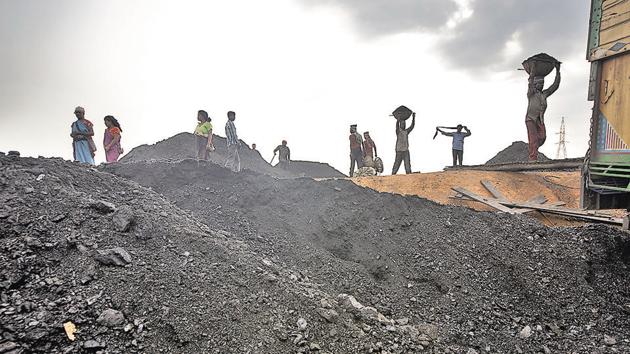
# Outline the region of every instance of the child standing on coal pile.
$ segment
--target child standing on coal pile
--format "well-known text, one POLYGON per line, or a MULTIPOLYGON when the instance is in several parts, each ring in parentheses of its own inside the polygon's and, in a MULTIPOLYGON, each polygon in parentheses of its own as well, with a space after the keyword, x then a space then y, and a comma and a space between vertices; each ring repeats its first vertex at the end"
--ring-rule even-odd
POLYGON ((196 136, 197 146, 197 160, 208 160, 210 151, 214 151, 214 146, 212 140, 212 128, 211 119, 208 114, 205 110, 199 110, 197 118, 198 119, 198 123, 195 129, 194 134, 196 136))
POLYGON ((228 154, 225 164, 225 168, 230 168, 234 172, 240 172, 241 168, 241 165, 239 153, 240 142, 237 135, 236 128, 234 123, 235 119, 235 112, 229 111, 227 114, 228 120, 225 126, 225 131, 227 140, 227 144, 228 154))
POLYGON ((465 126, 458 124, 456 128, 456 132, 448 133, 450 132, 445 132, 439 128, 436 129, 443 135, 448 136, 453 138, 452 143, 452 147, 453 167, 458 166, 456 165, 462 166, 463 162, 463 158, 464 138, 471 136, 471 131, 465 126), (462 132, 463 129, 467 132, 462 132))

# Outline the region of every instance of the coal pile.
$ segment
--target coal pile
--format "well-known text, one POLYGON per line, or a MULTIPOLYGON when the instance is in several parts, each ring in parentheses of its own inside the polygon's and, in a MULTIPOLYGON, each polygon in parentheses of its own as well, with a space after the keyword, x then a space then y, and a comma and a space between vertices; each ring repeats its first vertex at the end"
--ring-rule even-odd
MULTIPOLYGON (((410 331, 404 324, 413 324, 422 340, 419 344, 425 351, 441 353, 629 352, 630 327, 627 323, 630 312, 630 242, 626 234, 604 226, 560 229, 550 229, 527 217, 478 212, 458 207, 442 206, 420 198, 386 194, 362 188, 344 180, 275 179, 251 172, 236 174, 212 164, 197 165, 190 160, 178 163, 124 164, 106 166, 104 170, 135 181, 160 193, 212 229, 226 230, 263 257, 283 266, 333 299, 335 294, 349 294, 387 318, 397 320, 394 326, 383 323, 359 324, 359 329, 366 335, 365 346, 330 347, 348 332, 327 333, 321 349, 334 353, 354 353, 386 351, 392 353, 423 352, 398 342, 370 342, 374 333, 410 331)), ((350 302, 338 297, 337 305, 350 302)))
MULTIPOLYGON (((209 228, 198 215, 181 209, 157 193, 128 180, 81 165, 54 159, 24 159, 0 156, 0 352, 5 353, 226 353, 361 353, 396 348, 396 352, 442 352, 435 325, 389 316, 352 295, 326 292, 327 280, 314 278, 307 267, 288 267, 279 257, 250 246, 276 241, 267 240, 227 213, 217 212, 213 221, 223 227, 209 228)), ((327 256, 339 268, 344 263, 327 256)), ((230 179, 224 179, 226 186, 232 185, 230 179)))
MULTIPOLYGON (((251 148, 243 141, 240 153, 242 168, 259 173, 281 178, 309 177, 318 178, 345 177, 342 173, 327 164, 307 161, 296 161, 290 165, 283 168, 273 166, 263 159, 259 152, 251 148)), ((181 133, 152 145, 142 145, 133 149, 119 160, 124 163, 150 161, 176 161, 196 158, 196 137, 189 133, 181 133)), ((210 154, 209 160, 213 163, 224 166, 227 156, 226 138, 214 135, 213 140, 216 150, 210 154)))
MULTIPOLYGON (((497 164, 502 164, 522 162, 528 162, 529 160, 528 144, 522 141, 513 142, 510 146, 501 151, 495 156, 485 163, 486 165, 497 164)), ((549 161, 550 159, 539 151, 537 161, 549 161)))
POLYGON ((325 163, 314 162, 308 161, 304 161, 294 160, 289 164, 281 165, 283 169, 293 174, 297 177, 331 178, 341 178, 348 177, 343 174, 329 165, 325 163))

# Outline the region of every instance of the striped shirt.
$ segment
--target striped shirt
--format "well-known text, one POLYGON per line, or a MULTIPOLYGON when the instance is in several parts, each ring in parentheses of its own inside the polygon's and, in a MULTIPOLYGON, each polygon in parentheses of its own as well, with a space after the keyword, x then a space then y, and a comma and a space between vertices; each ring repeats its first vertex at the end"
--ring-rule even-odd
POLYGON ((237 145, 239 144, 237 135, 236 128, 233 121, 228 120, 228 121, 225 126, 225 132, 227 140, 227 144, 228 146, 237 145))

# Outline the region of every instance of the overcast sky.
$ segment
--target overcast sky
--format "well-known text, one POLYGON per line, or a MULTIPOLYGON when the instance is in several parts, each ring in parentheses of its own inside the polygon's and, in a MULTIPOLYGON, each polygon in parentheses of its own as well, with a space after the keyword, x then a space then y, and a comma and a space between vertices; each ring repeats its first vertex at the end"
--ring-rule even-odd
MULTIPOLYGON (((412 166, 415 171, 437 171, 451 162, 450 141, 444 136, 432 141, 435 125, 467 124, 474 134, 465 141, 465 164, 482 164, 513 141, 526 140, 525 118, 527 75, 517 69, 525 58, 544 51, 563 61, 561 89, 549 99, 547 115, 548 142, 540 150, 554 158, 561 116, 566 116, 569 157, 583 156, 587 147, 591 102, 586 101, 589 67, 585 59, 589 4, 587 0, 249 0, 0 0, 0 151, 19 150, 23 155, 72 157, 70 130, 75 105, 86 107, 86 117, 96 124, 97 162, 104 161, 102 145, 103 117, 110 114, 118 118, 123 128, 123 147, 128 151, 136 145, 155 142, 195 127, 197 109, 208 110, 218 133, 223 136, 227 110, 236 110, 238 135, 248 143, 256 143, 267 160, 281 139, 287 139, 294 159, 325 161, 347 174, 349 165, 348 126, 356 122, 361 132, 369 130, 389 171, 393 162, 395 138, 393 118, 387 116, 399 105, 404 104, 418 112, 417 128, 410 137, 412 166)), ((553 80, 553 74, 547 78, 547 87, 553 80)))

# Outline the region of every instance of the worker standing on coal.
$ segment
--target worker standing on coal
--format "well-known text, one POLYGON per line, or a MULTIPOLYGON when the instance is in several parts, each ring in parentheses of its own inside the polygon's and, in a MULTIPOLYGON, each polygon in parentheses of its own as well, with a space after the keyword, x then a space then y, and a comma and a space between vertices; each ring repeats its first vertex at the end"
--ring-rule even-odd
POLYGON ((228 120, 225 126, 225 131, 226 135, 228 155, 226 160, 225 167, 230 169, 234 172, 240 172, 241 168, 241 165, 239 153, 240 142, 237 135, 236 128, 234 123, 235 119, 235 112, 229 111, 227 114, 228 120))
POLYGON ((283 140, 281 144, 276 147, 273 152, 274 152, 274 158, 277 153, 278 155, 279 162, 278 165, 279 167, 283 168, 290 164, 290 149, 287 144, 287 140, 283 140))
POLYGON ((471 136, 471 131, 465 126, 458 124, 456 128, 456 132, 446 132, 438 127, 437 130, 443 135, 448 136, 453 138, 452 143, 452 147, 453 167, 458 166, 456 165, 462 166, 463 162, 464 142, 464 138, 471 136), (465 129, 465 132, 461 131, 465 129))
POLYGON ((547 98, 557 91, 559 87, 561 79, 560 70, 560 62, 551 57, 543 59, 547 62, 552 61, 556 71, 555 79, 553 84, 548 89, 544 89, 544 75, 540 75, 539 68, 537 71, 537 65, 541 66, 547 64, 541 60, 537 61, 534 57, 523 63, 529 74, 527 98, 528 96, 528 106, 526 116, 526 125, 528 133, 529 153, 529 161, 538 161, 538 148, 543 145, 546 140, 546 130, 544 120, 544 115, 547 108, 547 98))
POLYGON ((406 123, 405 119, 399 119, 396 110, 393 115, 396 119, 396 135, 397 137, 395 149, 396 151, 395 161, 393 166, 392 175, 397 174, 401 164, 404 160, 404 163, 406 174, 411 174, 411 169, 409 147, 408 135, 413 131, 415 124, 416 113, 412 111, 412 122, 410 126, 406 129, 406 123))
POLYGON ((377 150, 375 143, 371 137, 369 132, 364 132, 363 148, 364 164, 366 160, 367 161, 373 161, 375 157, 378 157, 377 150))
POLYGON ((357 132, 357 124, 350 125, 350 133, 349 137, 350 147, 350 160, 351 162, 349 176, 353 178, 355 167, 355 163, 358 169, 362 168, 364 166, 363 161, 363 152, 362 147, 363 143, 363 139, 360 133, 357 132))

